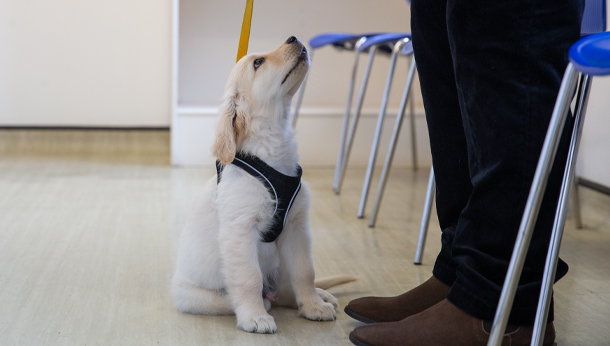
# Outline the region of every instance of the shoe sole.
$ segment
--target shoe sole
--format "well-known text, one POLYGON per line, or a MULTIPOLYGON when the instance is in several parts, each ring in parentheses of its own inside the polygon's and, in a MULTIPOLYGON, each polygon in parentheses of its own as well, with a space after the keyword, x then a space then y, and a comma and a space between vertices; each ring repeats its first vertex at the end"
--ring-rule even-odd
MULTIPOLYGON (((347 315, 358 321, 368 324, 374 323, 378 323, 377 321, 367 318, 356 313, 347 306, 345 306, 344 311, 347 315)), ((351 335, 350 338, 351 340, 351 335)))
POLYGON ((354 345, 359 346, 371 346, 369 345, 364 343, 358 340, 354 337, 353 336, 353 332, 350 332, 349 337, 349 339, 354 345))

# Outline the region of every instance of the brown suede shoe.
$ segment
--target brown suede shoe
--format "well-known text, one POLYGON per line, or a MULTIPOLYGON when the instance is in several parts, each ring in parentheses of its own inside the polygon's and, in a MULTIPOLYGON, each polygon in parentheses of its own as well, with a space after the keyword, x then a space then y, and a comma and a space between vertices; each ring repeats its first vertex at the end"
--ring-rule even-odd
MULTIPOLYGON (((434 306, 420 313, 397 322, 371 324, 355 328, 350 335, 350 341, 358 346, 443 346, 447 345, 456 346, 486 346, 489 336, 489 324, 468 315, 445 299, 434 306)), ((530 344, 533 328, 529 327, 508 326, 502 341, 502 346, 526 346, 530 344)), ((555 331, 552 323, 548 323, 546 328, 543 346, 549 346, 554 345, 555 331)))
POLYGON ((394 297, 365 297, 352 300, 344 309, 345 313, 351 317, 361 322, 367 323, 386 322, 395 322, 416 314, 429 308, 446 298, 450 288, 433 276, 425 282, 411 290, 401 295, 394 297))

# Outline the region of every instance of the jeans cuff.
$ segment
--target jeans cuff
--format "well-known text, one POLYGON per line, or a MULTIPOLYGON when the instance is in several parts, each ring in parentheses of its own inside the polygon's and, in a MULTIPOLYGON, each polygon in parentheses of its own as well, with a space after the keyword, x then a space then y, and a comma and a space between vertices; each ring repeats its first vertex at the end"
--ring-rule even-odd
MULTIPOLYGON (((472 287, 462 279, 456 279, 451 288, 447 296, 447 300, 468 314, 478 319, 486 321, 493 321, 498 304, 499 296, 494 299, 485 298, 477 293, 477 287, 472 287)), ((519 326, 533 326, 535 321, 537 305, 523 307, 513 307, 508 320, 508 324, 519 326)), ((551 300, 547 323, 554 321, 554 302, 551 300)))
POLYGON ((454 267, 444 263, 437 258, 432 272, 433 276, 446 285, 451 287, 456 279, 456 272, 454 267))

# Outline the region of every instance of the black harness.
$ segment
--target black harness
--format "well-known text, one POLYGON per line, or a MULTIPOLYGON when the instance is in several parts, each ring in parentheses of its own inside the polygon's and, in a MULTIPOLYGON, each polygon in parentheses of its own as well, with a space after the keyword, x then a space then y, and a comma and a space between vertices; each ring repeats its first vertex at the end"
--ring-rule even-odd
MULTIPOLYGON (((281 173, 271 167, 254 155, 246 154, 238 152, 231 164, 233 164, 242 169, 262 182, 267 188, 271 196, 275 201, 275 208, 273 216, 273 222, 269 229, 262 232, 261 237, 263 242, 272 242, 276 240, 282 231, 287 219, 287 215, 295 198, 300 190, 302 171, 301 167, 297 164, 297 176, 288 176, 281 173)), ((217 174, 217 183, 219 184, 221 180, 221 174, 224 166, 218 161, 216 162, 217 174)))

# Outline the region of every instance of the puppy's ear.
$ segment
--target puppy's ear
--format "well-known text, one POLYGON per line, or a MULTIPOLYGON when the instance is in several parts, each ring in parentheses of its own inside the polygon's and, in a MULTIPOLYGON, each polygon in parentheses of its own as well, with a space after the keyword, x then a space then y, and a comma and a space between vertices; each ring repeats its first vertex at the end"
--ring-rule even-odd
POLYGON ((248 119, 246 115, 245 102, 236 91, 231 97, 226 98, 221 107, 221 116, 218 123, 215 141, 212 147, 212 154, 216 157, 224 164, 230 164, 234 159, 239 141, 246 137, 248 133, 248 119))

